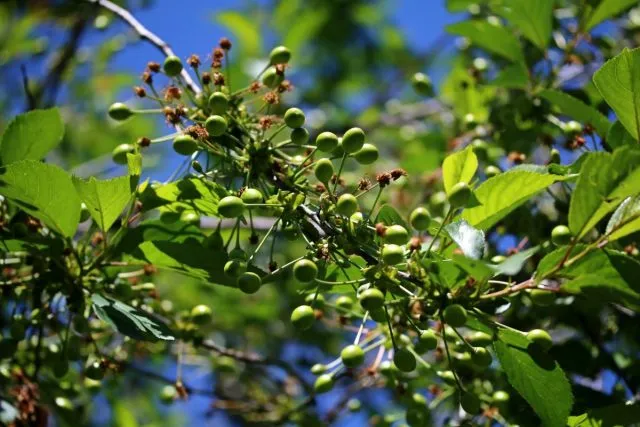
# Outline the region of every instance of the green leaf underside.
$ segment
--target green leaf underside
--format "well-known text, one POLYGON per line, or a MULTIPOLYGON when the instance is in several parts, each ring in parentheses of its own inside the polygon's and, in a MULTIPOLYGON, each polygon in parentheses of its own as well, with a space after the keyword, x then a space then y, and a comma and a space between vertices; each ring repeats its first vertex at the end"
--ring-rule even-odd
POLYGON ((581 415, 568 417, 567 427, 625 427, 637 424, 640 420, 640 404, 627 404, 621 403, 605 407, 592 409, 586 413, 581 415))
POLYGON ((531 346, 529 340, 521 333, 502 328, 498 332, 498 340, 494 342, 494 348, 502 368, 506 374, 508 381, 529 404, 540 418, 543 426, 554 427, 564 427, 573 405, 573 397, 570 384, 560 366, 546 353, 535 346, 531 346))
POLYGON ((64 125, 57 108, 43 110, 34 110, 15 117, 9 124, 3 135, 0 145, 0 162, 5 165, 22 160, 41 160, 50 151, 60 143, 64 134, 64 125))
POLYGON ((548 89, 541 92, 540 96, 547 100, 558 108, 562 114, 569 116, 585 124, 591 124, 601 136, 606 136, 610 130, 611 124, 608 119, 597 110, 578 99, 558 90, 548 89))
POLYGON ((568 179, 568 176, 552 175, 541 171, 527 170, 511 170, 486 180, 473 192, 481 205, 465 209, 460 217, 465 220, 471 225, 480 229, 487 229, 494 225, 507 215, 532 197, 552 184, 556 182, 568 179))
POLYGON ((592 28, 608 19, 613 17, 621 13, 627 9, 637 4, 637 0, 604 0, 599 3, 597 8, 590 14, 586 23, 585 30, 589 32, 592 28))
POLYGON ((486 21, 476 20, 472 20, 452 24, 446 27, 446 31, 450 33, 466 37, 474 44, 490 52, 515 62, 523 61, 523 53, 518 40, 511 31, 504 27, 494 25, 486 21))
POLYGON ((506 260, 499 264, 491 265, 491 268, 495 271, 495 275, 513 276, 519 273, 522 269, 529 258, 536 254, 539 250, 539 246, 536 246, 517 253, 505 259, 506 260))
POLYGON ((472 179, 476 172, 478 167, 478 160, 470 145, 465 149, 452 154, 446 157, 443 164, 442 169, 445 192, 449 194, 453 186, 458 183, 461 182, 469 183, 472 179))
POLYGON ((154 342, 159 340, 170 341, 174 340, 175 338, 171 330, 162 322, 150 314, 109 297, 94 293, 91 297, 94 310, 99 318, 107 323, 113 328, 124 335, 137 340, 154 342))
POLYGON ((498 13, 505 18, 516 28, 522 33, 522 35, 543 51, 545 50, 551 37, 552 31, 554 0, 537 0, 533 1, 511 0, 503 0, 503 6, 496 8, 498 13))
POLYGON ((636 195, 636 196, 625 199, 612 215, 608 223, 605 231, 608 236, 608 241, 613 241, 633 233, 640 231, 640 195, 636 195))
POLYGON ((124 176, 107 180, 97 180, 94 176, 87 180, 80 179, 74 177, 73 182, 80 197, 87 207, 92 217, 101 230, 107 230, 111 227, 131 198, 130 183, 130 176, 124 176))
POLYGON ((447 224, 444 229, 463 252, 466 257, 474 260, 478 260, 482 258, 484 251, 484 233, 480 230, 476 229, 463 220, 447 224))
POLYGON ((73 236, 77 228, 80 216, 80 200, 69 174, 55 165, 45 164, 39 161, 31 160, 23 160, 11 164, 0 169, 0 194, 12 200, 28 213, 44 222, 47 226, 67 237, 73 236))

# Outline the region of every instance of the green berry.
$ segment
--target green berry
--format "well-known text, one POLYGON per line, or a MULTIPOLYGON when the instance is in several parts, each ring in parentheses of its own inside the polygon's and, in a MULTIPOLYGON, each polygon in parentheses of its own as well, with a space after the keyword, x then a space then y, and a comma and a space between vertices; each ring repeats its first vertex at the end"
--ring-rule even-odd
POLYGON ((238 247, 235 247, 229 254, 229 259, 234 260, 248 261, 248 256, 246 252, 242 249, 238 247))
POLYGON ((379 289, 375 288, 369 288, 362 292, 359 297, 359 301, 362 307, 367 311, 371 311, 382 308, 385 298, 383 293, 379 289))
POLYGON ((205 325, 211 322, 212 318, 212 312, 211 308, 205 305, 201 304, 192 308, 191 313, 191 319, 193 323, 200 325, 205 325))
POLYGON ((466 206, 471 196, 472 191, 468 184, 464 182, 459 182, 452 187, 448 195, 448 200, 453 208, 460 208, 466 206))
POLYGON ((315 315, 314 311, 312 307, 308 305, 301 305, 294 309, 291 314, 291 322, 296 329, 301 330, 306 330, 310 328, 313 324, 315 320, 315 315))
POLYGON ((478 138, 479 139, 475 139, 471 142, 471 146, 473 151, 476 155, 476 156, 482 160, 486 160, 487 156, 488 149, 488 145, 486 141, 483 140, 478 138))
POLYGON ((474 394, 469 392, 464 392, 460 399, 460 404, 462 408, 468 413, 474 415, 480 411, 481 405, 480 399, 474 394))
POLYGON ((467 318, 467 312, 465 308, 459 304, 451 304, 444 309, 443 314, 444 319, 446 323, 452 327, 460 327, 466 324, 467 318))
POLYGON ((354 153, 353 156, 358 163, 364 165, 368 165, 376 162, 379 157, 379 152, 376 146, 372 144, 368 143, 364 143, 361 149, 354 153))
POLYGON ((290 136, 291 142, 298 145, 302 145, 307 143, 309 139, 309 132, 304 128, 299 127, 292 130, 290 136))
POLYGON ((289 108, 284 115, 284 119, 285 123, 288 127, 293 129, 300 128, 304 125, 305 121, 305 116, 302 110, 295 108, 289 108))
POLYGON ((198 148, 198 143, 194 138, 189 135, 180 135, 174 139, 173 144, 173 150, 179 154, 187 156, 193 154, 198 148))
MULTIPOLYGON (((354 303, 352 298, 344 295, 339 297, 335 300, 335 304, 339 307, 349 310, 352 308, 354 303)), ((384 295, 383 298, 384 300, 384 295)))
POLYGON ((218 136, 223 135, 226 131, 228 126, 227 122, 225 118, 219 115, 213 115, 208 117, 205 123, 205 127, 208 133, 213 136, 218 136))
POLYGON ((300 282, 306 284, 314 281, 318 274, 318 268, 316 264, 311 260, 307 259, 301 259, 294 264, 293 269, 293 273, 295 278, 300 282))
POLYGON ((252 294, 258 291, 262 285, 262 281, 260 277, 256 273, 250 272, 246 272, 238 277, 237 282, 238 288, 243 292, 247 294, 252 294))
POLYGON ((208 104, 213 113, 218 115, 223 114, 227 111, 229 104, 229 99, 227 95, 222 92, 217 91, 211 94, 208 100, 208 104))
POLYGON ((500 390, 493 392, 492 398, 492 402, 495 404, 502 404, 507 402, 510 400, 510 396, 507 392, 500 390))
POLYGON ((492 344, 493 341, 492 336, 484 332, 476 331, 466 338, 468 343, 476 347, 486 347, 492 344))
POLYGON ((465 127, 469 130, 473 129, 477 127, 478 123, 474 114, 470 113, 465 115, 463 120, 464 122, 465 127))
POLYGON ((547 351, 553 346, 553 342, 551 336, 545 330, 539 329, 535 329, 528 332, 526 336, 529 340, 540 347, 543 351, 547 351))
POLYGON ((241 198, 234 196, 227 196, 220 200, 217 209, 219 214, 224 217, 229 218, 235 218, 240 216, 243 212, 244 208, 244 204, 241 198))
POLYGON ((400 245, 406 244, 409 240, 409 234, 407 230, 403 226, 399 225, 392 225, 386 228, 384 237, 384 241, 391 244, 400 245))
POLYGON ((327 368, 327 366, 323 364, 315 364, 311 367, 310 372, 315 375, 320 375, 326 372, 327 368))
POLYGON ((84 375, 88 378, 95 380, 101 380, 104 376, 104 369, 99 361, 96 360, 91 362, 86 365, 84 371, 84 375))
POLYGON ((549 164, 560 164, 561 160, 560 151, 554 148, 550 150, 549 164))
POLYGON ((394 354, 394 363, 399 370, 405 372, 409 372, 413 371, 416 367, 416 360, 414 355, 408 350, 404 348, 396 350, 394 354))
POLYGON ((432 209, 437 212, 441 212, 443 209, 447 201, 447 196, 445 192, 440 191, 433 194, 432 194, 429 200, 429 204, 432 209))
POLYGON ((548 306, 552 305, 555 301, 555 294, 549 291, 541 289, 532 289, 529 295, 533 303, 540 306, 548 306))
POLYGON ((420 95, 424 96, 429 97, 433 96, 433 86, 431 81, 429 77, 423 73, 415 73, 412 78, 412 85, 415 91, 420 95))
POLYGON ((564 131, 568 134, 575 134, 583 132, 583 128, 582 124, 576 121, 570 121, 566 123, 565 122, 564 131))
POLYGON ((354 368, 360 366, 364 361, 365 355, 363 349, 356 345, 349 345, 342 350, 341 354, 341 358, 344 365, 349 368, 354 368))
POLYGON ((237 278, 246 271, 246 262, 239 260, 230 260, 225 263, 224 267, 224 271, 225 275, 231 278, 237 278))
POLYGON ((414 209, 410 215, 410 223, 413 228, 419 231, 423 231, 427 230, 431 222, 431 216, 429 212, 426 208, 422 207, 417 207, 419 208, 414 209))
POLYGON ((447 384, 452 385, 456 384, 455 374, 451 370, 447 370, 445 371, 441 371, 436 374, 447 384))
POLYGON ((506 259, 507 258, 503 255, 497 255, 491 258, 491 262, 494 264, 499 264, 505 261, 506 259))
POLYGON ((252 188, 247 188, 242 192, 241 199, 244 204, 259 204, 263 203, 263 195, 258 189, 252 188))
POLYGON ((180 220, 183 222, 190 224, 197 225, 199 226, 200 222, 200 217, 196 212, 192 211, 185 211, 180 214, 180 220))
POLYGON ((324 308, 325 300, 323 296, 323 295, 315 293, 308 294, 305 298, 305 303, 315 308, 320 309, 324 308))
POLYGON ((119 144, 112 152, 112 158, 115 163, 123 165, 127 163, 127 154, 135 152, 135 146, 131 144, 119 144))
POLYGON ((91 217, 90 212, 85 203, 81 203, 80 221, 81 223, 86 221, 91 217))
POLYGON ((324 184, 328 184, 334 174, 334 168, 332 162, 328 159, 324 158, 317 161, 314 169, 314 173, 317 179, 324 184))
POLYGON ((358 209, 358 202, 356 197, 351 194, 342 194, 338 199, 336 206, 336 212, 342 215, 346 216, 350 216, 355 213, 358 209))
POLYGON ((126 104, 117 102, 111 105, 108 110, 108 113, 111 118, 117 121, 123 121, 130 117, 134 114, 133 112, 126 104))
POLYGON ((329 374, 324 374, 319 376, 316 380, 314 384, 314 390, 316 394, 320 394, 325 393, 331 390, 334 385, 334 381, 333 377, 329 374))
POLYGON ((498 175, 502 172, 498 167, 491 165, 490 165, 485 168, 484 172, 488 179, 498 175))
POLYGON ((436 335, 435 332, 429 329, 422 332, 418 340, 418 345, 422 348, 427 350, 434 350, 436 347, 437 349, 438 339, 436 335))
POLYGON ((402 247, 394 244, 384 244, 382 251, 382 259, 385 264, 392 265, 396 265, 401 263, 405 261, 404 250, 402 247))
POLYGON ((357 127, 354 127, 345 132, 342 138, 342 147, 344 151, 348 154, 356 153, 364 146, 365 138, 365 134, 363 130, 357 127))
POLYGON ((338 137, 334 133, 330 132, 321 132, 316 138, 316 145, 319 150, 325 152, 332 152, 338 147, 339 141, 338 137))
POLYGON ((486 368, 490 366, 492 362, 492 357, 490 352, 486 348, 482 347, 475 347, 471 355, 471 359, 472 363, 478 367, 482 368, 486 368))
POLYGON ((171 55, 167 57, 164 62, 163 67, 164 73, 171 77, 174 77, 180 74, 183 68, 183 65, 180 59, 176 56, 171 55))
POLYGON ((284 76, 277 71, 275 67, 269 67, 264 73, 262 77, 262 83, 267 87, 272 89, 277 87, 284 80, 284 76))
POLYGON ((563 225, 558 225, 552 230, 551 237, 552 243, 557 246, 561 246, 566 245, 570 243, 572 239, 571 231, 567 226, 563 225))
POLYGON ((362 405, 360 400, 355 398, 351 398, 347 403, 347 407, 350 412, 358 412, 361 408, 362 405))
POLYGON ((161 390, 160 395, 160 399, 163 404, 170 404, 174 402, 177 398, 177 392, 175 386, 169 385, 165 385, 161 390))
POLYGON ((271 66, 272 65, 288 63, 291 57, 291 51, 287 47, 283 46, 279 46, 272 49, 269 56, 271 66))
POLYGON ((56 406, 57 407, 61 410, 71 412, 74 410, 74 406, 72 402, 68 398, 64 397, 56 397, 54 401, 56 406))

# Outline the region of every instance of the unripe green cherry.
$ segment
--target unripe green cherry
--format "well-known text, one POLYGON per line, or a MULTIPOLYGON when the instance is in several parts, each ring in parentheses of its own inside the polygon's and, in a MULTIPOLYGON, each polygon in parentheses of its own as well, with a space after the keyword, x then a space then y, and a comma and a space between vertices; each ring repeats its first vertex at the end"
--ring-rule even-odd
POLYGON ((74 406, 70 399, 66 397, 60 396, 55 398, 54 402, 57 408, 63 411, 71 413, 74 409, 74 406))
POLYGON ((118 121, 123 121, 130 117, 134 114, 130 107, 123 103, 118 102, 111 105, 108 110, 108 113, 111 118, 118 121))
POLYGON ((552 230, 551 237, 552 243, 557 246, 561 246, 569 244, 571 241, 572 237, 570 229, 564 225, 558 225, 552 230))
POLYGON ((540 306, 548 306, 552 305, 555 301, 555 294, 549 291, 541 289, 532 289, 529 295, 533 303, 540 306))
POLYGON ((307 143, 309 139, 309 132, 304 128, 298 127, 300 128, 296 128, 291 131, 290 138, 293 144, 302 145, 307 143))
POLYGON ((88 378, 95 380, 101 380, 104 376, 104 370, 100 362, 95 360, 86 365, 84 371, 84 375, 88 378))
POLYGON ((269 56, 270 64, 273 65, 280 64, 284 64, 288 63, 291 57, 291 51, 287 47, 283 46, 279 46, 272 49, 269 56))
POLYGON ((471 144, 472 149, 476 156, 482 160, 486 160, 487 156, 488 149, 488 145, 487 142, 481 139, 477 138, 472 141, 471 144))
POLYGON ((314 390, 316 394, 320 394, 325 393, 329 391, 333 388, 334 384, 334 380, 331 374, 324 374, 319 376, 316 380, 314 384, 314 390))
POLYGON ((327 370, 327 366, 323 364, 315 364, 311 367, 310 372, 315 375, 320 375, 326 372, 327 370))
POLYGON ((535 329, 528 332, 526 336, 529 340, 540 347, 543 351, 547 351, 553 346, 553 342, 551 336, 545 330, 539 329, 535 329))
POLYGON ((247 188, 242 192, 241 199, 245 204, 261 204, 263 201, 263 196, 261 192, 257 189, 253 188, 247 188))
POLYGON ((316 278, 318 274, 318 268, 316 264, 311 260, 307 259, 301 259, 294 264, 293 268, 293 272, 294 276, 299 282, 304 283, 308 283, 313 282, 316 278))
POLYGON ((456 384, 455 374, 450 370, 445 370, 447 371, 443 371, 437 372, 437 375, 447 384, 452 385, 456 384))
POLYGON ((183 222, 190 224, 197 225, 199 226, 200 222, 200 217, 196 212, 192 211, 183 211, 180 215, 180 220, 183 222))
POLYGON ((328 159, 324 158, 317 161, 314 168, 314 173, 317 179, 324 184, 328 184, 334 174, 334 168, 332 162, 328 159))
POLYGON ((433 87, 432 83, 430 79, 426 74, 422 73, 415 73, 412 78, 412 85, 415 91, 420 95, 424 96, 429 97, 433 96, 433 87))
POLYGON ((198 148, 197 142, 194 138, 189 135, 180 135, 175 138, 173 142, 173 150, 179 154, 187 156, 193 154, 198 148))
POLYGON ((422 332, 418 339, 418 343, 422 349, 429 350, 433 350, 437 347, 438 339, 434 331, 429 329, 422 332))
POLYGON ((312 307, 308 305, 301 305, 294 309, 292 312, 290 320, 294 327, 299 330, 305 330, 310 328, 313 324, 315 320, 315 315, 314 311, 312 307))
POLYGON ((410 215, 410 223, 413 228, 419 231, 423 231, 427 230, 431 222, 431 216, 429 212, 426 208, 422 207, 417 207, 419 208, 414 209, 410 215))
POLYGON ((496 255, 491 258, 491 262, 494 264, 499 264, 505 261, 506 259, 507 258, 503 255, 496 255))
POLYGON ((227 196, 220 200, 217 209, 219 214, 224 217, 229 218, 234 218, 238 217, 243 214, 244 206, 243 200, 238 197, 234 196, 227 196))
POLYGON ((231 251, 229 253, 229 259, 234 260, 248 261, 248 256, 246 252, 241 248, 240 247, 236 247, 231 251))
POLYGON ((400 245, 406 244, 409 240, 409 234, 407 230, 403 226, 399 225, 392 225, 386 228, 384 237, 384 241, 391 244, 400 245))
POLYGON ((354 368, 360 366, 364 361, 365 355, 363 349, 356 345, 350 345, 341 350, 341 359, 344 365, 349 368, 354 368))
POLYGON ((85 203, 81 203, 80 220, 81 223, 86 221, 91 217, 90 212, 85 203))
POLYGON ((490 366, 492 362, 492 358, 491 354, 486 348, 482 347, 475 347, 471 355, 471 359, 474 365, 481 368, 486 368, 490 366))
POLYGON ((325 300, 322 294, 310 293, 305 298, 305 303, 306 303, 314 308, 320 309, 324 308, 325 300))
POLYGON ((460 404, 462 408, 468 413, 474 415, 480 411, 481 407, 481 403, 479 398, 475 394, 468 392, 464 392, 460 399, 460 404))
POLYGON ((507 392, 500 390, 493 392, 492 398, 492 402, 495 404, 503 404, 509 401, 510 400, 510 396, 507 392))
POLYGON ((342 194, 338 199, 336 206, 336 212, 342 215, 346 216, 350 216, 355 213, 358 209, 358 202, 356 197, 351 194, 342 194))
POLYGON ((269 67, 263 74, 262 79, 262 83, 267 87, 272 89, 277 87, 284 79, 284 75, 278 73, 275 67, 269 67))
POLYGON ((365 138, 365 133, 361 128, 355 127, 350 129, 345 132, 342 138, 342 147, 344 151, 348 154, 356 153, 358 151, 364 146, 365 138))
POLYGON ((467 318, 467 311, 462 305, 458 304, 451 304, 444 309, 443 314, 444 319, 447 324, 453 327, 460 327, 466 324, 467 318))
POLYGON ((112 158, 115 163, 123 165, 127 163, 127 154, 135 152, 135 146, 131 144, 119 144, 112 152, 112 158))
MULTIPOLYGON (((335 302, 335 304, 339 307, 349 310, 353 307, 354 302, 352 298, 345 295, 338 297, 335 302)), ((383 298, 384 300, 384 295, 383 298)))
POLYGON ((177 392, 175 386, 169 385, 167 385, 162 388, 160 395, 160 399, 163 404, 170 404, 174 402, 177 398, 177 392))
POLYGON ((374 163, 379 157, 379 152, 376 146, 372 144, 368 143, 364 143, 361 149, 354 153, 353 156, 358 163, 364 165, 368 165, 374 163))
POLYGON ((470 130, 475 128, 476 126, 477 128, 478 123, 474 114, 470 113, 469 113, 465 115, 463 119, 465 127, 470 130))
POLYGON ((193 307, 191 311, 191 318, 192 322, 198 325, 205 325, 211 322, 212 318, 212 312, 211 308, 203 304, 200 304, 193 307))
POLYGON ((484 332, 476 331, 466 338, 468 343, 475 347, 486 347, 492 344, 493 341, 492 336, 484 332))
POLYGON ((371 311, 382 308, 385 298, 384 294, 380 290, 376 288, 369 288, 362 292, 359 297, 359 301, 362 307, 367 311, 371 311))
POLYGON ((339 141, 338 137, 334 133, 330 132, 321 132, 316 138, 316 145, 319 150, 325 152, 332 152, 337 148, 339 141))
POLYGON ((350 412, 358 412, 361 408, 362 405, 360 400, 355 398, 351 398, 347 403, 347 407, 350 412))
POLYGON ((583 131, 583 127, 581 123, 572 120, 566 123, 565 122, 564 129, 565 133, 569 134, 573 134, 580 133, 583 131))
POLYGON ((437 193, 432 194, 429 200, 429 204, 431 208, 437 212, 441 212, 445 205, 447 201, 447 194, 441 191, 435 192, 437 193))
POLYGON ((213 115, 208 117, 205 123, 205 127, 208 133, 213 136, 218 136, 222 135, 226 132, 228 124, 225 118, 219 115, 213 115))
POLYGON ((405 261, 404 253, 404 249, 400 246, 393 244, 385 244, 382 249, 382 259, 385 264, 392 265, 396 265, 401 263, 405 261))
POLYGON ((549 164, 560 164, 561 160, 560 151, 555 148, 550 150, 549 164))
POLYGON ((183 68, 183 65, 181 61, 177 56, 171 55, 166 58, 163 65, 163 69, 166 74, 171 77, 174 77, 180 74, 183 68))
POLYGON ((250 272, 246 272, 238 277, 237 282, 238 288, 243 292, 247 294, 252 294, 258 291, 262 285, 262 281, 260 277, 256 273, 250 272))
POLYGON ((284 119, 285 123, 288 127, 293 129, 300 128, 304 125, 305 121, 305 116, 302 110, 298 108, 289 108, 284 115, 284 119))
POLYGON ((448 195, 448 200, 453 208, 460 208, 466 206, 472 193, 472 191, 468 184, 464 182, 459 182, 452 187, 448 195))
POLYGON ((208 104, 213 113, 218 115, 223 114, 227 111, 229 104, 229 99, 227 95, 222 92, 217 91, 211 94, 208 100, 208 104))
POLYGON ((394 356, 394 363, 399 370, 403 372, 409 372, 413 371, 416 367, 416 360, 414 355, 408 350, 404 348, 400 348, 395 351, 394 356))
POLYGON ((225 263, 224 267, 224 271, 225 275, 231 278, 237 278, 246 271, 246 262, 241 260, 237 260, 231 259, 225 263))
POLYGON ((484 172, 488 179, 498 175, 502 172, 498 167, 491 165, 490 165, 485 168, 484 172))

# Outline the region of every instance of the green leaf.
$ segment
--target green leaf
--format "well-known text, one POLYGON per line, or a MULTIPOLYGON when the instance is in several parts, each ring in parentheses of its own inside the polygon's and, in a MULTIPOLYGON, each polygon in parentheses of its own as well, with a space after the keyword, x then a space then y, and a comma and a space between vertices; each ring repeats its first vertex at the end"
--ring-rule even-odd
POLYGON ((616 120, 610 128, 608 133, 606 136, 606 142, 609 147, 613 150, 620 147, 627 146, 636 146, 639 144, 624 127, 620 121, 616 120))
POLYGON ((476 260, 481 259, 484 253, 485 237, 483 232, 474 228, 465 221, 461 220, 449 224, 444 227, 444 229, 463 252, 466 257, 476 260))
POLYGON ((392 206, 388 205, 384 205, 379 211, 376 217, 375 223, 381 222, 385 225, 389 226, 396 224, 403 226, 405 229, 409 230, 410 228, 404 219, 392 206))
POLYGON ((135 154, 127 153, 127 158, 129 178, 130 190, 132 193, 136 191, 140 178, 142 171, 142 156, 138 153, 135 154))
POLYGON ((625 199, 611 216, 606 228, 607 240, 609 241, 613 241, 633 233, 640 231, 640 195, 636 195, 636 196, 625 199))
POLYGON ((539 246, 536 246, 523 251, 521 251, 507 258, 503 262, 499 264, 494 264, 490 266, 495 272, 495 276, 499 275, 514 276, 520 272, 529 258, 536 254, 539 250, 539 246))
POLYGON ((564 427, 573 405, 573 397, 570 384, 560 366, 546 353, 531 344, 524 334, 502 328, 498 329, 498 340, 493 342, 497 356, 509 382, 529 404, 540 418, 544 427, 564 427))
POLYGON ((0 162, 6 165, 21 160, 40 160, 61 142, 64 132, 64 125, 57 108, 43 110, 34 110, 15 117, 9 124, 2 137, 0 144, 0 162))
POLYGON ((447 3, 447 8, 449 12, 463 12, 468 10, 469 6, 477 4, 486 3, 488 0, 447 0, 446 5, 447 3))
POLYGON ((623 147, 612 154, 603 152, 589 153, 582 165, 581 172, 571 199, 569 213, 568 224, 574 236, 579 238, 583 236, 590 230, 607 214, 616 208, 626 198, 640 192, 640 150, 633 147, 623 147))
POLYGON ((443 179, 446 192, 448 195, 454 185, 460 182, 469 183, 473 178, 478 167, 478 160, 470 145, 463 150, 459 151, 450 155, 445 158, 442 168, 443 179))
POLYGON ((454 254, 452 258, 456 265, 466 272, 476 280, 477 284, 485 284, 494 274, 493 269, 481 260, 473 259, 467 257, 459 254, 454 254))
POLYGON ((162 322, 149 313, 143 311, 137 308, 132 307, 110 297, 102 295, 96 293, 91 296, 94 310, 99 318, 109 324, 112 328, 125 335, 136 340, 153 342, 158 340, 171 341, 175 339, 172 331, 162 322))
POLYGON ((219 24, 229 29, 233 34, 237 42, 233 45, 238 47, 243 56, 256 57, 261 53, 261 46, 260 42, 262 38, 260 34, 260 28, 257 22, 251 19, 245 14, 233 11, 217 12, 215 16, 215 21, 219 24))
POLYGON ((493 81, 491 81, 491 85, 504 88, 523 89, 527 87, 529 83, 529 73, 525 65, 525 64, 518 62, 506 66, 501 70, 493 81))
POLYGON ((505 172, 487 180, 473 192, 482 205, 465 209, 461 217, 474 227, 481 229, 486 229, 492 226, 536 194, 556 182, 568 179, 568 176, 552 175, 542 171, 517 169, 505 172))
POLYGON ((73 236, 79 223, 81 203, 71 178, 65 171, 56 166, 33 160, 22 160, 0 168, 0 194, 12 200, 21 208, 31 215, 39 219, 52 229, 67 237, 73 236))
POLYGON ((563 92, 553 89, 547 89, 538 94, 543 98, 547 100, 558 108, 562 114, 566 115, 586 124, 591 124, 601 136, 606 136, 611 126, 609 120, 596 109, 586 104, 582 101, 563 92))
POLYGON ((486 50, 515 62, 523 61, 523 53, 518 40, 511 31, 500 25, 495 25, 486 21, 476 20, 471 20, 449 25, 445 30, 450 33, 466 37, 474 44, 486 50))
POLYGON ((502 6, 497 9, 498 13, 505 18, 522 33, 525 38, 526 38, 543 51, 547 48, 552 32, 554 0, 539 0, 533 1, 511 0, 504 0, 502 6))
POLYGON ((142 202, 144 211, 162 207, 165 210, 177 212, 187 210, 197 212, 204 215, 217 216, 217 207, 219 200, 229 194, 223 187, 215 183, 195 178, 185 178, 178 181, 158 186, 150 185, 145 188, 140 195, 140 201, 142 202))
POLYGON ((106 180, 97 180, 94 176, 87 180, 75 177, 73 179, 73 183, 81 199, 86 205, 92 217, 101 230, 107 230, 111 227, 131 198, 130 180, 130 176, 125 176, 106 180))
POLYGON ((632 50, 626 49, 618 55, 604 64, 594 75, 593 81, 605 100, 611 107, 620 121, 635 140, 640 140, 640 48, 632 50))
POLYGON ((585 31, 589 31, 598 24, 621 13, 627 9, 637 4, 637 0, 602 0, 596 9, 590 14, 586 20, 585 31))
POLYGON ((589 410, 587 413, 581 415, 568 417, 567 427, 624 427, 632 425, 640 420, 640 403, 630 404, 621 403, 614 405, 589 410))

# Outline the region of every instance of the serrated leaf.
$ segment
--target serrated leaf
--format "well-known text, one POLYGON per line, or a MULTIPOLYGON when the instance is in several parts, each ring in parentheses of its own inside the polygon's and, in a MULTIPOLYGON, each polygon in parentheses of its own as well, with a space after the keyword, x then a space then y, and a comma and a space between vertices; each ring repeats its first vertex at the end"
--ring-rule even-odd
POLYGON ((569 116, 585 124, 591 124, 601 136, 606 136, 611 126, 609 120, 596 109, 586 104, 580 100, 565 93, 554 89, 547 89, 538 94, 543 98, 547 100, 558 108, 562 114, 569 116))
POLYGON ((408 225, 404 219, 392 206, 388 205, 384 205, 379 211, 376 217, 376 223, 380 222, 388 226, 396 224, 402 226, 408 230, 410 229, 408 225))
POLYGON ((481 205, 472 208, 468 208, 463 211, 461 216, 471 225, 480 229, 486 229, 492 226, 529 199, 555 182, 566 180, 569 176, 552 175, 541 170, 521 170, 508 171, 487 180, 478 187, 474 192, 481 205))
POLYGON ((616 114, 618 119, 635 140, 640 140, 640 47, 632 50, 626 49, 621 53, 607 62, 594 74, 593 81, 600 93, 616 114))
POLYGON ((581 172, 571 199, 568 222, 572 234, 579 238, 583 236, 596 225, 606 215, 617 207, 626 198, 632 195, 640 193, 640 149, 633 147, 623 147, 612 154, 603 152, 589 153, 582 164, 581 172))
POLYGON ((510 384, 522 395, 542 421, 542 425, 550 427, 564 427, 573 405, 573 397, 570 384, 561 368, 548 354, 533 346, 523 334, 502 328, 498 332, 498 340, 493 342, 497 356, 510 384))
POLYGON ((228 195, 228 191, 218 184, 212 182, 194 178, 185 178, 178 181, 167 184, 156 186, 148 186, 140 193, 140 200, 143 205, 143 210, 146 211, 161 207, 165 210, 176 212, 187 210, 196 212, 204 215, 217 216, 217 206, 220 199, 228 195))
POLYGON ((523 34, 522 35, 543 51, 545 51, 551 38, 552 30, 554 0, 539 0, 533 1, 511 0, 503 0, 501 7, 496 8, 497 12, 506 19, 523 34))
POLYGON ((608 19, 609 19, 621 13, 627 9, 637 4, 637 0, 602 0, 597 7, 588 17, 586 21, 585 30, 587 32, 597 25, 608 19))
POLYGON ((529 83, 529 73, 525 65, 521 62, 517 62, 506 66, 501 70, 493 81, 491 81, 491 85, 505 88, 522 89, 526 88, 529 83))
POLYGON ((73 179, 73 183, 81 199, 87 207, 93 219, 101 230, 107 230, 111 227, 131 198, 130 179, 129 175, 106 180, 97 180, 94 176, 86 180, 75 177, 73 179))
POLYGON ((67 237, 74 236, 80 217, 80 200, 69 174, 55 165, 45 164, 39 161, 31 160, 21 160, 0 168, 0 194, 12 200, 21 208, 31 215, 39 219, 52 229, 67 237))
POLYGON ((638 144, 638 143, 628 131, 627 131, 619 120, 616 120, 610 128, 608 133, 606 136, 606 142, 609 147, 613 150, 620 147, 627 146, 634 146, 638 144))
POLYGON ((591 409, 586 413, 581 415, 568 417, 567 427, 625 427, 633 425, 640 421, 640 403, 630 404, 622 403, 600 408, 591 409))
POLYGON ((633 233, 640 231, 640 195, 639 195, 625 199, 612 215, 606 227, 607 241, 613 241, 633 233))
POLYGON ((493 264, 490 266, 494 271, 496 276, 499 275, 514 276, 520 272, 529 258, 536 254, 539 250, 538 246, 519 252, 508 257, 500 264, 493 264))
POLYGON ((523 61, 523 53, 520 44, 518 40, 511 31, 500 25, 496 25, 483 20, 471 20, 449 25, 445 30, 450 33, 466 37, 474 44, 490 52, 508 59, 514 62, 523 61))
POLYGON ((44 110, 35 110, 17 116, 10 122, 3 135, 0 145, 0 163, 6 165, 21 160, 40 160, 61 142, 64 132, 64 126, 58 108, 44 110))
POLYGON ((175 339, 173 333, 169 327, 149 313, 133 307, 107 296, 101 295, 96 293, 91 296, 94 310, 99 318, 107 323, 113 328, 124 335, 136 340, 153 342, 160 340, 171 341, 175 339))
POLYGON ((463 220, 447 224, 444 229, 463 252, 466 257, 477 260, 483 257, 485 241, 484 238, 484 233, 480 230, 476 229, 463 220))
POLYGON ((470 145, 463 150, 453 153, 446 157, 443 163, 442 170, 445 192, 449 194, 453 186, 458 183, 461 182, 469 183, 473 178, 478 168, 478 161, 477 157, 473 151, 470 145))

